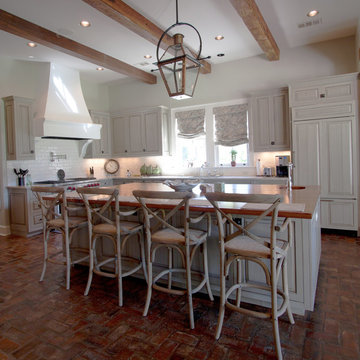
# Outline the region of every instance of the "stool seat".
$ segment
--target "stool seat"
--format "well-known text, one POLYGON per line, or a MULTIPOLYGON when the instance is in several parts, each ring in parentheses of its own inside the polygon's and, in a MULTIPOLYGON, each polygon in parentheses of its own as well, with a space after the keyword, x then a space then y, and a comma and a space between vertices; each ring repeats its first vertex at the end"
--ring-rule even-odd
MULTIPOLYGON (((153 233, 152 236, 152 241, 160 243, 167 243, 171 244, 172 243, 180 245, 181 244, 185 245, 186 239, 184 235, 184 228, 177 228, 181 233, 176 232, 171 229, 162 229, 153 233)), ((189 229, 189 244, 192 245, 199 244, 206 240, 207 234, 205 231, 193 229, 189 229)))

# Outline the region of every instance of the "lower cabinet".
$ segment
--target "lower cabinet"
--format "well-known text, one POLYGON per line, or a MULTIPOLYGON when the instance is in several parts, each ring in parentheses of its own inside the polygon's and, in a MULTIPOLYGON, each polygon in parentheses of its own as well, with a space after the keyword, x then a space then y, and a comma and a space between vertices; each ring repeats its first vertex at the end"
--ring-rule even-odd
POLYGON ((357 230, 357 220, 358 216, 357 205, 357 200, 337 199, 321 199, 321 227, 324 228, 334 229, 351 230, 357 230))
POLYGON ((10 225, 12 234, 28 237, 42 232, 42 217, 41 210, 37 201, 30 188, 22 187, 8 187, 10 215, 10 225))
POLYGON ((117 115, 112 117, 113 133, 113 156, 126 157, 155 156, 169 154, 169 112, 167 108, 163 107, 158 107, 140 111, 135 111, 117 115))

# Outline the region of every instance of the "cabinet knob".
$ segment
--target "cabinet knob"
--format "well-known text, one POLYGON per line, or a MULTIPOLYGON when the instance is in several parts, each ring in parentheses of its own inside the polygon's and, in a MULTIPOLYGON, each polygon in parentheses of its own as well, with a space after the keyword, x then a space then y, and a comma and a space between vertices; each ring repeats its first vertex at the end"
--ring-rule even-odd
POLYGON ((33 154, 34 152, 34 150, 31 150, 30 153, 33 154))
POLYGON ((103 153, 104 153, 104 150, 100 151, 103 153))
POLYGON ((128 150, 125 150, 125 154, 127 151, 128 150))
POLYGON ((143 149, 143 152, 147 151, 145 150, 147 149, 143 149))
POLYGON ((326 96, 323 92, 321 95, 320 93, 320 98, 325 98, 326 96))
POLYGON ((275 145, 275 142, 273 141, 271 141, 271 145, 275 145))

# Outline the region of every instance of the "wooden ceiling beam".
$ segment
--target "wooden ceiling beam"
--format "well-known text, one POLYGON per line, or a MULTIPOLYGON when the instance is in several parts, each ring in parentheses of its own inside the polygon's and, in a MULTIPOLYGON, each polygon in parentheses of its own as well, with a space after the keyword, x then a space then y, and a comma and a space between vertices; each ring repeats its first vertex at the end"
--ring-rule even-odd
POLYGON ((157 80, 156 76, 128 64, 84 45, 39 26, 26 20, 9 13, 3 10, 0 10, 0 29, 7 32, 59 51, 75 57, 97 65, 150 84, 155 84, 157 80))
POLYGON ((243 20, 245 24, 261 48, 264 52, 269 61, 279 60, 280 55, 280 51, 255 1, 256 0, 230 0, 231 3, 243 20))
MULTIPOLYGON (((159 40, 164 30, 160 28, 145 17, 129 6, 122 0, 83 0, 83 1, 127 28, 157 46, 159 40)), ((161 46, 164 50, 174 43, 172 37, 167 35, 163 39, 161 46)), ((211 64, 203 59, 202 62, 201 73, 206 74, 211 72, 211 64)), ((191 50, 194 54, 195 51, 191 50)))

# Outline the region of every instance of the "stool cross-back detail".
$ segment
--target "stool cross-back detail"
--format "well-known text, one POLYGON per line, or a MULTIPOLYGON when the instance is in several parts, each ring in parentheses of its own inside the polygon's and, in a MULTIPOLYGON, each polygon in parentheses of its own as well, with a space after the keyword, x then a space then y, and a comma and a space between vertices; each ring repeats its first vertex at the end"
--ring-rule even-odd
POLYGON ((207 238, 210 234, 211 228, 210 214, 204 213, 195 218, 191 218, 189 214, 189 200, 192 196, 191 192, 146 191, 136 190, 132 193, 140 203, 144 211, 144 217, 146 237, 146 257, 148 269, 148 290, 143 315, 146 316, 149 309, 152 293, 152 289, 175 295, 187 295, 189 313, 190 327, 194 329, 194 321, 192 295, 201 290, 205 285, 210 299, 213 300, 208 273, 207 244, 207 238), (168 250, 168 267, 153 277, 153 265, 156 253, 160 248, 164 248, 168 250), (196 272, 192 269, 192 265, 196 250, 202 248, 204 272, 197 271, 201 279, 195 288, 192 287, 192 280, 191 275, 196 272), (172 208, 163 211, 155 210, 149 204, 155 199, 166 200, 170 200, 172 208), (186 286, 186 290, 172 287, 173 281, 172 274, 181 273, 185 274, 186 286), (193 229, 188 226, 192 223, 197 223, 206 218, 207 220, 207 230, 193 229), (178 267, 173 267, 173 251, 179 254, 182 264, 182 268, 178 267), (156 282, 167 275, 167 286, 163 286, 156 282), (180 210, 184 212, 179 216, 182 220, 180 226, 175 226, 177 220, 176 216, 180 210))
POLYGON ((58 187, 54 187, 32 186, 32 190, 38 202, 42 212, 43 232, 44 258, 43 268, 40 281, 43 281, 45 274, 48 262, 58 264, 66 265, 66 289, 70 289, 70 273, 71 265, 87 260, 89 258, 88 251, 80 248, 71 248, 72 239, 75 232, 81 228, 87 227, 87 220, 86 216, 71 216, 71 213, 84 212, 84 206, 74 205, 69 206, 67 201, 65 189, 58 187), (49 235, 52 230, 57 230, 62 233, 63 247, 61 254, 65 249, 65 260, 57 260, 59 253, 49 256, 48 251, 48 247, 49 235), (75 260, 71 260, 71 251, 84 252, 85 250, 87 254, 75 260), (46 195, 54 198, 45 200, 46 195), (61 207, 61 213, 59 213, 59 207, 61 207))
POLYGON ((118 285, 118 300, 119 306, 123 306, 123 293, 122 278, 133 274, 140 269, 143 270, 145 279, 147 279, 143 238, 143 225, 136 221, 123 220, 122 217, 136 216, 142 208, 128 209, 124 211, 120 211, 119 202, 119 193, 118 189, 108 188, 91 188, 84 187, 76 189, 84 202, 87 210, 89 234, 90 261, 88 282, 84 294, 88 295, 91 285, 94 272, 98 275, 117 279, 118 285), (114 248, 114 256, 104 256, 99 263, 97 252, 97 240, 103 238, 107 238, 111 240, 114 248), (136 236, 138 241, 140 255, 140 259, 122 255, 124 251, 127 242, 132 236, 136 236), (125 259, 135 265, 129 267, 126 272, 123 272, 122 263, 125 259), (113 263, 115 267, 114 271, 102 267, 109 263, 113 263), (94 197, 101 197, 101 201, 91 200, 94 197))
POLYGON ((272 320, 276 351, 278 359, 282 359, 278 319, 286 311, 291 324, 295 324, 290 307, 287 270, 287 252, 293 241, 292 221, 288 218, 284 219, 281 225, 277 226, 278 218, 278 206, 281 201, 281 197, 276 195, 253 195, 220 193, 215 192, 204 194, 215 209, 219 231, 220 247, 220 305, 218 321, 216 332, 216 340, 220 337, 224 319, 225 307, 244 314, 261 318, 268 318, 272 320), (248 309, 241 307, 241 289, 252 288, 270 291, 271 297, 271 309, 263 312, 248 309), (245 224, 241 225, 233 219, 228 203, 253 203, 266 205, 260 214, 246 220, 245 224), (264 270, 266 284, 247 282, 241 273, 241 261, 251 261, 258 264, 264 270), (236 275, 235 283, 226 291, 226 280, 231 264, 233 264, 236 275), (263 228, 267 225, 268 237, 257 237, 255 228, 260 221, 263 228), (286 239, 277 239, 277 232, 289 231, 286 239), (277 287, 280 274, 282 278, 282 291, 277 287), (236 298, 232 302, 229 298, 235 291, 236 298), (282 299, 281 305, 278 309, 278 294, 282 299), (228 205, 222 207, 222 202, 228 205))

